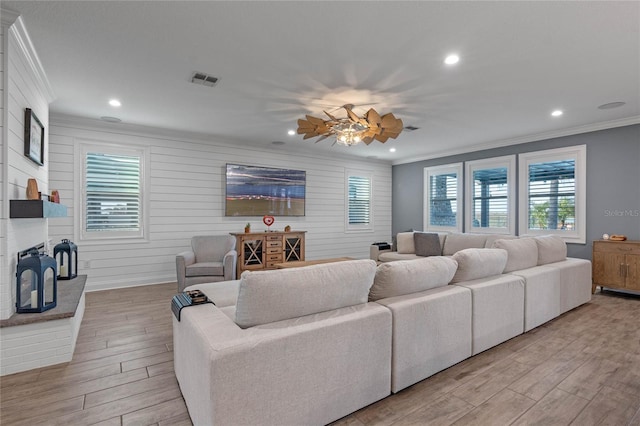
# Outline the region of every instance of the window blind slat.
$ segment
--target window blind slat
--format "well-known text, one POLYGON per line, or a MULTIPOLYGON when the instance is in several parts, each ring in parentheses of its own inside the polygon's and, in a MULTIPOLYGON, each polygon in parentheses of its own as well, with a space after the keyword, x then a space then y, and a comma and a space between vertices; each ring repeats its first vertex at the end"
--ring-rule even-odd
POLYGON ((86 162, 85 180, 86 188, 85 225, 87 231, 139 231, 141 226, 141 157, 134 156, 94 153, 86 153, 86 162))

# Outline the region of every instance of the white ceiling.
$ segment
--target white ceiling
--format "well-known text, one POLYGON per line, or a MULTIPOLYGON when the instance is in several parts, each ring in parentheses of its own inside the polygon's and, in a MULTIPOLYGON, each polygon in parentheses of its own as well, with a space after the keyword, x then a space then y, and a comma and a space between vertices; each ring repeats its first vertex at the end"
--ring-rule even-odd
POLYGON ((293 2, 195 1, 148 2, 92 1, 3 1, 3 6, 20 13, 57 97, 51 105, 51 113, 93 118, 116 116, 126 123, 200 133, 280 149, 298 146, 311 150, 376 157, 395 163, 585 131, 640 122, 640 2, 444 2, 351 2, 307 1, 293 2), (320 116, 350 102, 360 115, 373 106, 380 114, 391 112, 419 130, 403 133, 394 141, 346 148, 286 134, 305 113, 320 116), (221 79, 215 89, 189 83, 193 70, 209 73, 221 79), (462 60, 454 67, 442 64, 445 55, 456 51, 462 60), (615 101, 627 102, 622 108, 601 110, 596 106, 615 101), (121 99, 122 107, 113 109, 106 102, 111 98, 121 99), (557 107, 566 111, 562 117, 552 118, 549 113, 557 107), (285 141, 285 147, 270 144, 274 141, 285 141))

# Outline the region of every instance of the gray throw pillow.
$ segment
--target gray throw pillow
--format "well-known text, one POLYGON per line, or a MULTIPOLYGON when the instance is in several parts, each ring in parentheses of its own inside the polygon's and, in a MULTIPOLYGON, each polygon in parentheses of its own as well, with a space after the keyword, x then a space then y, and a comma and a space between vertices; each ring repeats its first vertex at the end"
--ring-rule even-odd
POLYGON ((415 254, 419 256, 440 256, 442 253, 440 242, 440 239, 437 233, 432 233, 416 232, 413 234, 415 250, 415 254))

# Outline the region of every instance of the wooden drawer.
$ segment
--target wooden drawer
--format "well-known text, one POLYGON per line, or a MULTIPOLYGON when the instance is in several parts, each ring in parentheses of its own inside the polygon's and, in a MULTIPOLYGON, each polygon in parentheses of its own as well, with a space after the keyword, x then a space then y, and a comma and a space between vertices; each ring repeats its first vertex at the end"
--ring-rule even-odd
POLYGON ((268 254, 272 254, 276 253, 281 254, 282 252, 282 248, 280 247, 270 247, 266 249, 266 253, 268 254))
POLYGON ((593 247, 595 252, 604 252, 622 254, 633 254, 640 255, 640 244, 632 242, 626 243, 628 242, 601 241, 595 241, 593 247))
POLYGON ((266 238, 267 241, 282 241, 282 236, 274 235, 267 235, 266 238))
POLYGON ((267 268, 276 268, 276 266, 275 265, 279 263, 283 263, 280 261, 273 261, 271 262, 267 262, 267 268))
POLYGON ((267 254, 266 258, 267 262, 275 262, 277 263, 282 262, 283 257, 281 253, 279 254, 267 254))
POLYGON ((279 241, 267 241, 266 243, 266 247, 269 248, 277 247, 281 248, 282 246, 282 240, 277 240, 279 241))

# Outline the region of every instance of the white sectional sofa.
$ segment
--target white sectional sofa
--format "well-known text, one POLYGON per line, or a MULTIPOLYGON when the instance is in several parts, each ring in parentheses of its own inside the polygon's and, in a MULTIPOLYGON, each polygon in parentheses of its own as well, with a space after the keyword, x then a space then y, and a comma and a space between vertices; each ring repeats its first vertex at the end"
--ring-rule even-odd
POLYGON ((466 234, 438 235, 442 255, 424 257, 415 255, 410 259, 377 264, 372 260, 360 260, 273 271, 245 272, 240 280, 192 286, 205 292, 217 305, 206 304, 183 309, 180 322, 174 319, 174 359, 176 375, 192 419, 195 425, 273 425, 326 424, 407 387, 463 360, 531 329, 591 299, 591 268, 590 261, 566 258, 566 244, 557 237, 511 239, 466 234))

